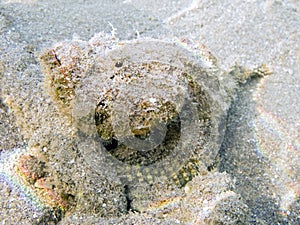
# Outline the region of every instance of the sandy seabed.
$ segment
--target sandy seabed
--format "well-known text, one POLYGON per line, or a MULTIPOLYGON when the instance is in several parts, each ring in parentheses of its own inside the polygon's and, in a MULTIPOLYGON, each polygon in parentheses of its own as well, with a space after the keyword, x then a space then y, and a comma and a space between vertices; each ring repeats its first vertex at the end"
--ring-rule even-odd
MULTIPOLYGON (((0 220, 5 224, 300 224, 300 143, 300 41, 300 2, 295 0, 267 1, 231 1, 193 0, 183 1, 153 0, 147 1, 131 0, 71 1, 5 0, 0 2, 0 152, 0 201, 1 205, 0 220), (55 179, 68 186, 56 187, 67 191, 69 200, 78 193, 82 193, 81 197, 75 197, 75 209, 67 212, 61 207, 51 207, 41 200, 31 187, 22 180, 15 169, 19 156, 26 153, 38 140, 41 146, 47 146, 49 139, 69 145, 68 135, 60 133, 65 127, 64 120, 60 118, 44 90, 43 82, 44 78, 38 58, 46 48, 50 48, 57 43, 69 40, 83 40, 87 41, 100 32, 112 34, 121 40, 127 40, 149 38, 163 39, 170 38, 187 39, 205 45, 217 59, 219 68, 229 70, 235 63, 253 69, 264 62, 274 74, 260 80, 255 80, 242 86, 233 105, 229 108, 224 140, 219 152, 220 161, 217 167, 205 174, 199 175, 183 188, 162 189, 163 183, 148 187, 136 185, 128 195, 128 189, 117 182, 110 182, 104 177, 93 172, 84 161, 77 156, 77 152, 56 152, 51 155, 51 168, 62 176, 55 179), (74 184, 68 174, 74 174, 74 184), (131 208, 137 208, 136 212, 127 212, 131 208), (50 129, 45 128, 45 124, 52 124, 50 129), (43 115, 52 115, 52 118, 44 118, 43 115)), ((58 148, 60 144, 52 143, 58 148)), ((50 150, 44 147, 45 152, 50 150)))

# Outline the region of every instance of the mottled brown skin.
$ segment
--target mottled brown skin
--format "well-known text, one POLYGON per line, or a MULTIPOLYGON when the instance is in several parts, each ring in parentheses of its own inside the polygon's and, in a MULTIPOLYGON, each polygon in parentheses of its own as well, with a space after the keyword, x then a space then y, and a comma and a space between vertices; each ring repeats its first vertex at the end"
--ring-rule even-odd
POLYGON ((68 202, 61 196, 64 194, 59 194, 55 189, 55 183, 51 174, 47 172, 47 168, 45 162, 42 161, 31 155, 21 155, 19 159, 17 164, 15 165, 15 169, 25 183, 31 186, 35 193, 35 194, 39 196, 41 200, 49 206, 53 208, 59 208, 66 211, 70 206, 68 202))
MULTIPOLYGON (((91 66, 92 48, 89 42, 79 42, 60 43, 56 47, 43 53, 40 59, 46 75, 46 87, 55 102, 64 114, 71 115, 73 101, 76 96, 76 88, 91 66)), ((112 125, 112 104, 119 94, 118 84, 131 83, 147 76, 160 70, 168 69, 168 67, 159 63, 145 63, 141 65, 125 64, 121 61, 117 61, 115 65, 115 70, 114 75, 109 78, 114 82, 114 86, 106 91, 98 90, 99 94, 99 100, 95 108, 95 121, 97 128, 97 132, 103 143, 110 151, 113 156, 124 162, 147 164, 146 160, 152 163, 160 158, 157 156, 151 161, 151 155, 146 156, 146 159, 137 153, 121 145, 117 148, 113 147, 117 138, 112 125)), ((168 124, 176 119, 178 113, 170 100, 161 99, 160 96, 153 96, 154 102, 149 101, 149 99, 141 99, 137 98, 129 116, 131 135, 141 139, 146 139, 154 128, 161 123, 168 124)), ((187 81, 189 88, 190 95, 198 102, 198 118, 203 124, 205 134, 210 132, 210 122, 211 112, 209 100, 206 96, 205 92, 199 84, 193 80, 193 76, 187 72, 174 68, 173 69, 177 74, 187 81)), ((195 45, 188 40, 184 39, 180 43, 206 63, 211 65, 211 69, 202 72, 213 75, 218 68, 216 59, 206 47, 202 45, 195 45)), ((191 156, 191 159, 178 171, 174 171, 172 177, 177 185, 183 186, 196 175, 200 162, 196 156, 191 156)), ((254 70, 247 70, 240 66, 236 65, 229 73, 237 83, 243 83, 252 77, 262 77, 270 73, 266 66, 262 65, 254 70)), ((110 42, 106 40, 102 42, 93 42, 93 46, 108 46, 110 42)), ((197 149, 193 154, 197 155, 201 149, 197 149)), ((156 171, 155 174, 161 174, 161 172, 156 171)))
MULTIPOLYGON (((94 117, 97 133, 110 155, 127 164, 128 168, 115 169, 131 171, 132 165, 142 168, 135 174, 128 173, 126 181, 136 183, 142 182, 154 184, 156 177, 168 177, 178 187, 183 187, 196 176, 205 172, 208 168, 212 169, 218 162, 217 157, 207 165, 202 161, 201 154, 206 154, 204 147, 213 130, 214 109, 207 89, 196 76, 192 66, 187 62, 182 66, 190 68, 188 70, 172 64, 157 60, 127 64, 124 58, 116 59, 113 66, 106 66, 105 57, 100 55, 130 44, 136 41, 120 42, 109 40, 106 35, 105 40, 100 38, 89 42, 81 41, 71 41, 58 44, 51 49, 44 51, 40 57, 40 62, 45 78, 45 89, 58 109, 60 116, 66 117, 72 122, 73 116, 72 112, 77 96, 77 91, 84 88, 81 82, 92 73, 97 63, 103 63, 103 69, 100 65, 98 73, 105 73, 107 69, 112 73, 105 84, 99 84, 100 88, 91 90, 99 96, 95 103, 94 117), (120 96, 125 86, 134 84, 143 79, 152 85, 156 84, 155 77, 162 77, 161 86, 157 88, 161 93, 154 92, 144 98, 137 93, 133 96, 125 96, 125 99, 133 103, 128 116, 129 120, 130 136, 143 140, 147 139, 153 130, 163 124, 168 128, 164 142, 154 150, 146 152, 141 152, 118 143, 118 137, 113 128, 113 105, 120 96), (195 136, 195 142, 201 142, 191 153, 187 154, 183 160, 166 163, 164 168, 159 168, 151 170, 143 167, 160 161, 171 153, 181 136, 181 126, 176 98, 172 98, 172 82, 171 75, 186 85, 190 98, 196 106, 200 129, 203 140, 199 141, 195 136), (101 60, 97 61, 99 56, 101 60)), ((227 110, 238 86, 253 77, 261 77, 271 74, 265 64, 251 71, 237 65, 228 73, 222 71, 218 68, 216 58, 202 45, 195 45, 187 40, 182 40, 179 49, 183 49, 204 65, 202 69, 200 65, 196 73, 202 73, 206 78, 211 77, 217 88, 224 89, 228 96, 224 111, 227 110), (232 87, 220 86, 218 76, 223 76, 224 80, 232 83, 232 87)), ((41 167, 41 163, 30 157, 24 156, 19 162, 17 169, 26 182, 30 184, 49 205, 63 209, 70 208, 74 200, 67 194, 52 185, 53 178, 48 176, 41 167)), ((170 42, 169 40, 165 42, 166 47, 170 42)), ((56 186, 65 186, 60 183, 56 186)), ((146 91, 148 86, 143 87, 146 91)))

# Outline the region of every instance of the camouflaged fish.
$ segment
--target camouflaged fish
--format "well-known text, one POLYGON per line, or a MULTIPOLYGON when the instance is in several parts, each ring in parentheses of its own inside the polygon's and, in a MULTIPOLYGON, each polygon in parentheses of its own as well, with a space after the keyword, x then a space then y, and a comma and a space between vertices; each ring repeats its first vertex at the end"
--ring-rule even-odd
POLYGON ((40 58, 45 76, 45 86, 56 105, 60 113, 71 121, 75 132, 74 138, 80 152, 95 172, 103 174, 113 179, 117 176, 124 182, 148 182, 152 183, 164 178, 173 180, 178 186, 183 186, 197 174, 203 172, 218 162, 218 153, 224 136, 227 112, 240 84, 253 77, 262 77, 271 73, 264 64, 253 70, 248 70, 236 65, 228 72, 222 70, 218 67, 216 59, 204 46, 195 44, 187 40, 168 40, 144 39, 125 41, 120 41, 110 35, 98 34, 88 42, 76 40, 57 44, 50 50, 45 51, 40 58))

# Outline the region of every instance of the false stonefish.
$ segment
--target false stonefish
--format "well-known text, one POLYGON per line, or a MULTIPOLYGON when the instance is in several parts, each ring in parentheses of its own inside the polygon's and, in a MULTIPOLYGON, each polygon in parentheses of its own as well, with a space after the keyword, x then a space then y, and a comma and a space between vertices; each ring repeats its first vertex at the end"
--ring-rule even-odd
POLYGON ((152 183, 164 178, 173 180, 178 186, 183 186, 195 176, 213 166, 218 162, 218 153, 224 136, 227 112, 233 100, 240 85, 252 77, 262 77, 270 73, 266 66, 262 65, 252 71, 236 65, 228 72, 224 71, 218 67, 216 58, 202 45, 195 44, 185 39, 159 40, 150 38, 126 41, 120 41, 110 35, 98 34, 89 41, 74 40, 57 44, 51 49, 46 51, 41 55, 40 60, 45 76, 45 87, 63 117, 71 121, 74 129, 74 135, 79 151, 94 171, 113 178, 117 177, 124 182, 148 182, 152 183))

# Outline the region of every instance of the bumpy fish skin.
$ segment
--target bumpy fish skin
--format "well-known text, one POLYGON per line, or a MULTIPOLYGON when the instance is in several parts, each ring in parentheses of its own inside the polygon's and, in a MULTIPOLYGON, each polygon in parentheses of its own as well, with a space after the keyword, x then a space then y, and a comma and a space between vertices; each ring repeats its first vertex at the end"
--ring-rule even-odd
MULTIPOLYGON (((205 176, 218 162, 218 153, 225 133, 227 112, 236 94, 240 84, 255 76, 263 76, 268 74, 267 68, 262 66, 255 70, 248 70, 236 65, 229 73, 219 68, 215 57, 203 46, 184 40, 173 39, 173 40, 142 39, 126 41, 120 41, 113 36, 100 33, 88 41, 75 40, 59 43, 41 54, 40 61, 45 78, 44 83, 46 92, 50 95, 52 103, 47 103, 49 108, 54 111, 53 102, 58 113, 56 125, 52 123, 50 118, 48 126, 56 130, 41 127, 29 140, 29 149, 37 149, 29 154, 45 156, 43 160, 52 172, 47 175, 57 177, 55 188, 52 192, 58 196, 71 196, 73 200, 70 205, 84 210, 99 209, 99 205, 90 202, 97 194, 86 189, 86 186, 94 176, 107 180, 122 194, 124 187, 128 190, 127 196, 131 196, 137 209, 142 198, 146 198, 146 202, 153 197, 141 195, 140 191, 149 183, 158 186, 171 186, 178 190, 192 180, 196 175, 205 176), (76 174, 77 178, 72 179, 73 170, 69 163, 77 161, 83 165, 87 164, 94 174, 82 175, 82 181, 78 178, 80 173, 76 174), (68 170, 61 169, 66 165, 68 170), (46 147, 50 151, 43 151, 46 147)), ((112 211, 126 208, 124 195, 121 203, 111 202, 112 211)), ((46 110, 44 116, 54 115, 46 110)), ((104 201, 112 200, 107 197, 104 201)))
POLYGON ((198 173, 210 166, 217 160, 218 151, 224 135, 226 113, 237 87, 237 81, 217 67, 216 60, 205 47, 195 45, 186 40, 177 41, 148 39, 119 42, 113 38, 109 39, 107 35, 99 35, 88 42, 76 41, 59 44, 40 57, 46 76, 45 83, 48 91, 62 114, 73 119, 73 124, 76 130, 78 145, 81 153, 96 172, 105 171, 107 177, 118 177, 126 182, 153 182, 164 177, 173 179, 177 185, 182 186, 198 173))

